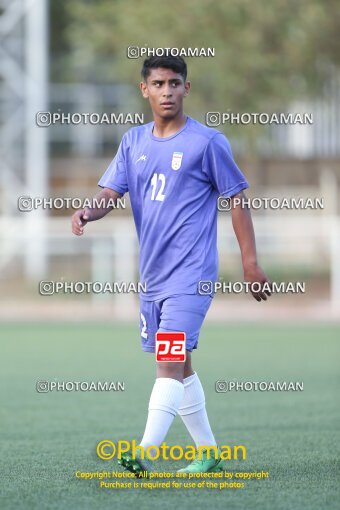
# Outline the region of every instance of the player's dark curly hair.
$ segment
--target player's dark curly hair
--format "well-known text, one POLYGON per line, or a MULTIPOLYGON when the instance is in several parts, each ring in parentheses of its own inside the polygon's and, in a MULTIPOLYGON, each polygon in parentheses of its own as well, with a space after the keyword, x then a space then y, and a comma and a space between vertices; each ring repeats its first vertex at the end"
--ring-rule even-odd
POLYGON ((185 81, 187 77, 187 67, 186 63, 182 57, 178 56, 153 56, 148 58, 144 61, 141 74, 145 82, 147 78, 150 75, 151 69, 161 68, 170 69, 175 72, 181 75, 185 81))

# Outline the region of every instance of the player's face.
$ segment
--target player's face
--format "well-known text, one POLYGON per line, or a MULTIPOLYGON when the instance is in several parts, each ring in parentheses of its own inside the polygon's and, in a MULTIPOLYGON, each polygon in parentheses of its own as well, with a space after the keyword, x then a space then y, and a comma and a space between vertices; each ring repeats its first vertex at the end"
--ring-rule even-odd
POLYGON ((169 69, 161 68, 151 69, 150 74, 145 82, 141 82, 140 87, 144 98, 148 98, 150 103, 151 108, 154 115, 166 119, 171 119, 175 117, 183 111, 183 98, 188 95, 190 87, 190 82, 184 82, 183 77, 179 74, 169 69))

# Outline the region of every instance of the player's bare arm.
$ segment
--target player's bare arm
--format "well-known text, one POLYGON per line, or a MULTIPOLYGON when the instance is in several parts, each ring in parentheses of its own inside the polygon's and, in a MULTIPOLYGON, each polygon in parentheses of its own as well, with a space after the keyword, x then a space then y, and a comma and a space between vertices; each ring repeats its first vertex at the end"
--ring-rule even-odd
MULTIPOLYGON (((257 260, 255 236, 250 210, 242 204, 242 199, 246 199, 244 192, 242 192, 232 197, 233 202, 232 213, 232 222, 235 234, 239 243, 241 254, 245 281, 251 283, 257 282, 263 284, 266 282, 270 283, 267 277, 260 266, 258 264, 257 260), (241 199, 236 201, 235 198, 241 199)), ((267 289, 261 292, 252 292, 254 298, 258 301, 267 300, 267 296, 271 295, 267 289)))
POLYGON ((100 219, 110 212, 113 208, 114 204, 116 204, 117 199, 121 197, 121 194, 113 190, 108 188, 103 188, 95 197, 93 203, 93 207, 89 208, 82 209, 75 212, 72 217, 72 233, 79 236, 83 235, 85 225, 90 221, 95 221, 100 219), (100 205, 98 208, 98 203, 100 205))

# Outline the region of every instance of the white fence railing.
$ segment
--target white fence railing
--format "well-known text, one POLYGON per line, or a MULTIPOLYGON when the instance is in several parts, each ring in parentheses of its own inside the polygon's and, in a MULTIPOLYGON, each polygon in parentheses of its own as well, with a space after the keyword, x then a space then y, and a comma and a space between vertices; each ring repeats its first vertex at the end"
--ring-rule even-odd
MULTIPOLYGON (((11 277, 12 272, 5 269, 14 263, 25 267, 26 257, 30 256, 30 264, 34 263, 34 257, 42 249, 46 250, 47 269, 39 271, 39 267, 35 268, 34 279, 51 280, 49 261, 58 257, 78 257, 79 263, 71 267, 79 267, 79 274, 72 274, 73 280, 77 281, 81 273, 80 268, 91 276, 91 281, 118 281, 135 282, 138 278, 137 266, 138 246, 134 223, 132 217, 120 217, 115 219, 113 215, 95 224, 89 224, 83 237, 76 237, 70 232, 70 218, 58 218, 46 219, 44 229, 38 228, 36 236, 34 232, 34 223, 31 218, 31 228, 27 230, 25 218, 0 218, 0 274, 3 281, 11 277)), ((259 256, 274 265, 279 265, 288 272, 291 266, 307 268, 311 273, 329 272, 330 278, 330 292, 328 298, 330 315, 340 310, 340 217, 333 215, 312 214, 306 215, 291 213, 287 214, 277 214, 266 217, 261 216, 254 219, 259 256)), ((230 215, 221 213, 218 224, 218 244, 221 263, 229 257, 238 254, 239 250, 231 224, 230 215)), ((134 296, 127 294, 119 297, 119 305, 128 306, 134 296)), ((115 300, 112 296, 92 294, 92 299, 97 302, 107 298, 115 300)))

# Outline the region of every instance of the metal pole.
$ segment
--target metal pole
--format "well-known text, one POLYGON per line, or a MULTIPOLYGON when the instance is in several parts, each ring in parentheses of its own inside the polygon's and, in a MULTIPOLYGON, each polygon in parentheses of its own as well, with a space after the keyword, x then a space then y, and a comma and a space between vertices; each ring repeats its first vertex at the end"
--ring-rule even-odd
MULTIPOLYGON (((25 19, 26 38, 25 51, 26 72, 25 95, 26 102, 25 123, 25 143, 26 183, 28 192, 34 197, 45 197, 48 191, 48 128, 36 126, 36 112, 48 110, 48 0, 25 0, 27 9, 25 19)), ((25 258, 25 267, 27 276, 32 279, 46 275, 47 269, 46 233, 47 227, 47 213, 43 209, 27 213, 27 228, 29 241, 26 247, 25 258)))

